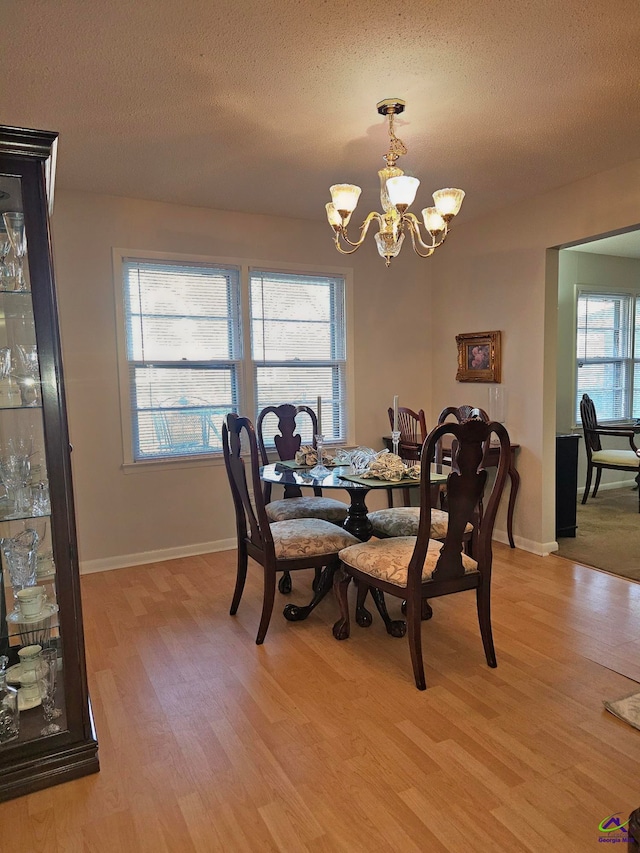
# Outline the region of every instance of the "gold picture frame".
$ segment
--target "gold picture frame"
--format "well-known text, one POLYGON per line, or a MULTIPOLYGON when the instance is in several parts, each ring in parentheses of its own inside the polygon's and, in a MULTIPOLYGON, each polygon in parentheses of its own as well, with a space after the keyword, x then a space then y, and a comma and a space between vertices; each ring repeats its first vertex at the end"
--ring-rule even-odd
POLYGON ((486 331, 488 332, 468 333, 457 335, 456 340, 458 348, 458 367, 456 380, 462 382, 478 382, 501 383, 501 331, 486 331))

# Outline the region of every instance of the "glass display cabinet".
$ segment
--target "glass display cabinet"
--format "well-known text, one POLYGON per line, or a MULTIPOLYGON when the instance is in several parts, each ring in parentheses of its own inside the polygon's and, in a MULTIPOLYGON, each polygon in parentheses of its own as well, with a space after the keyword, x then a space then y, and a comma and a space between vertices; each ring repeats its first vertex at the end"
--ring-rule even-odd
POLYGON ((0 564, 0 801, 97 771, 98 757, 87 688, 68 434, 48 218, 52 204, 57 133, 0 126, 0 564))

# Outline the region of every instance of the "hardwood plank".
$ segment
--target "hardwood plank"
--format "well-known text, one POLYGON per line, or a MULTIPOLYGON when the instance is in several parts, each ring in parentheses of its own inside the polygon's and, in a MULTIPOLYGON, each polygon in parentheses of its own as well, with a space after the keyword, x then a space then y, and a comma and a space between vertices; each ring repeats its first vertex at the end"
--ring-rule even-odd
MULTIPOLYGON (((0 805, 0 823, 16 849, 71 853, 151 851, 178 853, 205 851, 336 853, 406 851, 524 851, 597 849, 599 821, 613 812, 627 814, 639 805, 640 733, 603 711, 602 700, 632 693, 638 684, 614 670, 634 672, 640 647, 640 585, 555 558, 542 558, 495 544, 493 612, 498 669, 486 667, 472 593, 434 600, 434 618, 422 626, 428 690, 422 694, 414 688, 406 639, 389 638, 376 613, 368 630, 353 624, 351 639, 337 643, 330 632, 339 610, 330 595, 304 623, 287 623, 280 614, 287 601, 305 602, 310 595, 311 573, 295 573, 292 596, 278 596, 265 646, 254 645, 262 598, 262 574, 252 563, 238 616, 227 614, 236 570, 233 550, 82 577, 89 681, 100 746, 101 773, 0 805)), ((397 619, 400 602, 392 601, 389 609, 397 619)))

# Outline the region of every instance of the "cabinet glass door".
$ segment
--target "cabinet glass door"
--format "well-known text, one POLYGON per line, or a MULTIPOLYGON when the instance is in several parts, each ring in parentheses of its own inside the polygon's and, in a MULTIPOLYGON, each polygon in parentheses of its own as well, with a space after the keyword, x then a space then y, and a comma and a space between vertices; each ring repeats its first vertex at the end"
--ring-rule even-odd
POLYGON ((67 726, 61 636, 56 584, 56 560, 51 527, 52 512, 46 456, 40 369, 29 268, 29 244, 23 209, 21 177, 0 174, 0 401, 0 558, 3 596, 0 605, 0 656, 4 665, 5 695, 11 695, 11 687, 17 690, 19 716, 18 737, 8 724, 4 733, 0 722, 0 751, 7 742, 23 742, 63 731, 67 726))

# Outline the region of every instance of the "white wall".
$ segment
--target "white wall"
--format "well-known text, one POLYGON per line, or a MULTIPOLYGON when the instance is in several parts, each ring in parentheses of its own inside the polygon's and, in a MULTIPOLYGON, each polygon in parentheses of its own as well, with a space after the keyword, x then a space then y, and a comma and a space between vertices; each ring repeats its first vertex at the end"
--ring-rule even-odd
MULTIPOLYGON (((111 247, 136 249, 331 266, 354 267, 355 368, 355 440, 380 447, 380 436, 387 431, 386 409, 395 392, 411 408, 425 408, 429 427, 444 406, 470 403, 487 408, 487 386, 456 382, 456 333, 498 329, 503 333, 503 381, 507 394, 506 424, 514 441, 521 443, 517 464, 522 478, 514 525, 517 545, 541 554, 555 549, 555 455, 557 344, 557 252, 546 252, 551 247, 638 224, 640 217, 640 159, 455 228, 445 244, 430 260, 415 259, 408 246, 387 271, 371 240, 348 260, 335 253, 326 224, 278 219, 77 193, 58 193, 53 221, 54 244, 73 459, 81 563, 86 570, 123 564, 189 550, 205 550, 230 542, 235 532, 224 469, 219 465, 175 469, 169 466, 138 474, 123 473, 117 376, 111 247)), ((498 536, 504 537, 504 511, 497 523, 498 536)))
MULTIPOLYGON (((336 253, 327 224, 246 215, 79 193, 57 192, 52 224, 60 319, 71 440, 80 558, 83 570, 125 565, 180 553, 204 551, 229 544, 236 535, 224 465, 220 462, 183 467, 167 464, 131 474, 124 473, 120 422, 111 247, 267 261, 354 268, 353 305, 355 331, 354 440, 378 448, 383 434, 390 431, 386 411, 396 393, 403 404, 419 408, 431 395, 429 319, 430 292, 425 280, 428 261, 418 261, 409 248, 387 268, 377 254, 372 236, 354 257, 346 258, 336 253)), ((382 499, 377 496, 368 502, 374 508, 382 499)))
POLYGON ((555 549, 555 463, 557 336, 557 252, 550 252, 550 263, 547 267, 547 248, 639 224, 640 215, 640 159, 622 167, 601 173, 478 220, 457 226, 447 241, 447 246, 432 259, 433 354, 433 408, 470 403, 487 407, 487 385, 456 384, 456 333, 501 329, 502 333, 503 381, 507 395, 506 425, 514 441, 521 444, 517 465, 523 479, 516 509, 514 529, 517 544, 542 554, 555 549))
MULTIPOLYGON (((557 393, 557 427, 559 432, 572 432, 575 426, 575 303, 576 285, 592 285, 603 291, 620 293, 640 290, 640 259, 622 258, 562 249, 559 253, 558 280, 558 370, 557 393)), ((634 477, 621 471, 605 471, 602 475, 601 488, 623 482, 633 483, 634 477)), ((578 476, 579 490, 583 488, 586 481, 586 453, 583 439, 580 443, 578 476)), ((603 446, 621 449, 629 449, 628 440, 609 437, 603 440, 603 446)), ((581 429, 574 430, 582 435, 581 429)))

